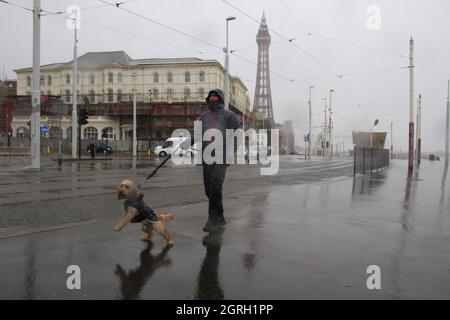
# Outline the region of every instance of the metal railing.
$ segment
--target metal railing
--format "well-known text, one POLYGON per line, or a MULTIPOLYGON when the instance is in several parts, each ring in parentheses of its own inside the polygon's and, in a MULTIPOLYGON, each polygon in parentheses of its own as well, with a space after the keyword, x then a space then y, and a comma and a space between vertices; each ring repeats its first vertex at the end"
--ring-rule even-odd
POLYGON ((369 173, 371 174, 389 166, 390 157, 390 153, 388 149, 364 148, 354 147, 354 176, 358 173, 364 174, 369 173))

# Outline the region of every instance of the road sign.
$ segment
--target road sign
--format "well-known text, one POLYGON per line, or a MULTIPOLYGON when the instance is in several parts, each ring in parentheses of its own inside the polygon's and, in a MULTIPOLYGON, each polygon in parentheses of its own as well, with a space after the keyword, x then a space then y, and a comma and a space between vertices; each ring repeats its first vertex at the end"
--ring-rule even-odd
POLYGON ((48 133, 48 126, 46 125, 42 126, 40 128, 41 133, 48 133))

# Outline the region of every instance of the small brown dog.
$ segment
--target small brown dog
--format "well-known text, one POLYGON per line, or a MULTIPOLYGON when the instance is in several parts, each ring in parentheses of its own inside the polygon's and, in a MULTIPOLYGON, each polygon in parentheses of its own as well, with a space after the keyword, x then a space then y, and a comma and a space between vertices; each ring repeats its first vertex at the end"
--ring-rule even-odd
POLYGON ((141 223, 141 229, 146 235, 141 239, 144 241, 148 241, 152 240, 154 231, 162 236, 166 241, 168 245, 173 245, 174 241, 163 225, 163 222, 167 222, 174 219, 171 214, 157 214, 150 208, 146 204, 143 199, 143 195, 138 190, 137 186, 130 180, 125 180, 120 183, 117 192, 117 199, 126 199, 124 202, 124 206, 125 212, 122 218, 115 227, 115 231, 120 231, 129 223, 141 223))

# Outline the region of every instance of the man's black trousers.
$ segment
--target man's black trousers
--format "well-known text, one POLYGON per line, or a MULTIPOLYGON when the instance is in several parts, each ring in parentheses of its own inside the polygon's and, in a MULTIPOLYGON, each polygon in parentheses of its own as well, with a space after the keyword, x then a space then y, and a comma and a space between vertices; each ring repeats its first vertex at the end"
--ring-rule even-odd
POLYGON ((227 166, 227 164, 203 164, 203 178, 205 190, 205 193, 209 200, 209 211, 208 209, 209 218, 214 222, 218 220, 223 219, 223 214, 222 191, 222 187, 225 177, 227 166))

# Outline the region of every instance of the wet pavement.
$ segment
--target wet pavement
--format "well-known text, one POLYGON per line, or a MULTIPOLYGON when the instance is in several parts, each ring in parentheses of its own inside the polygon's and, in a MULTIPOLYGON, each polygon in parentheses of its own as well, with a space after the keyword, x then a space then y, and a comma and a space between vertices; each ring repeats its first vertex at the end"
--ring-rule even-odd
POLYGON ((447 172, 442 162, 424 162, 414 177, 406 179, 406 161, 394 161, 390 168, 376 175, 351 177, 351 159, 306 162, 293 158, 283 162, 278 176, 260 178, 257 167, 247 166, 230 168, 226 183, 225 215, 229 223, 223 233, 207 236, 201 230, 205 221, 207 203, 201 193, 201 167, 168 168, 142 189, 146 198, 163 212, 172 212, 177 219, 166 226, 175 238, 175 246, 166 249, 161 238, 155 237, 154 243, 143 243, 138 225, 129 225, 120 233, 112 231, 122 208, 113 195, 115 184, 127 174, 137 179, 148 170, 146 161, 141 169, 118 168, 120 162, 73 170, 72 165, 61 168, 60 177, 54 178, 55 167, 34 175, 27 175, 25 171, 3 173, 0 187, 3 194, 0 203, 2 229, 0 233, 0 298, 39 299, 96 299, 309 299, 314 298, 363 299, 450 298, 450 192, 447 172), (66 268, 70 265, 78 265, 81 270, 81 290, 68 290, 66 268), (368 290, 366 268, 375 264, 381 269, 381 290, 368 290), (18 209, 20 218, 15 219, 11 208, 18 209), (44 212, 54 206, 56 211, 44 212), (55 191, 47 192, 43 186, 55 191))

